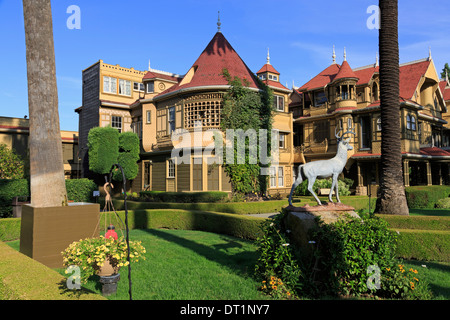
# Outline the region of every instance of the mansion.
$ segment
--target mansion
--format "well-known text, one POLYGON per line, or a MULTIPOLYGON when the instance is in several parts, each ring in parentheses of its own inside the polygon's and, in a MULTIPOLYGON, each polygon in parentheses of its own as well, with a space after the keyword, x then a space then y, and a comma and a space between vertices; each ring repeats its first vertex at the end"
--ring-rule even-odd
MULTIPOLYGON (((75 110, 79 116, 79 147, 82 177, 89 177, 87 139, 90 128, 101 126, 110 126, 120 131, 133 131, 139 136, 141 147, 138 177, 131 182, 131 191, 145 190, 187 192, 202 191, 231 191, 232 187, 222 165, 210 165, 206 156, 192 150, 190 163, 176 164, 171 154, 176 145, 171 136, 178 128, 192 133, 200 122, 202 130, 219 129, 223 97, 229 87, 222 70, 227 69, 231 76, 246 79, 249 89, 259 91, 258 78, 271 88, 274 96, 273 127, 279 134, 279 160, 270 170, 269 194, 289 194, 299 164, 333 157, 337 149, 335 129, 352 130, 357 134, 351 137, 352 150, 348 153, 348 162, 343 174, 354 181, 353 191, 357 194, 375 194, 379 179, 379 170, 381 135, 378 62, 359 68, 352 68, 345 58, 341 64, 337 63, 333 53, 333 63, 302 86, 289 89, 280 83, 280 74, 271 63, 268 54, 266 63, 255 73, 250 70, 219 29, 201 54, 184 75, 151 69, 144 71, 108 64, 101 60, 82 71, 83 88, 82 106, 75 110)), ((400 109, 404 186, 415 185, 450 184, 450 144, 450 82, 439 79, 432 57, 423 59, 400 65, 400 109)))

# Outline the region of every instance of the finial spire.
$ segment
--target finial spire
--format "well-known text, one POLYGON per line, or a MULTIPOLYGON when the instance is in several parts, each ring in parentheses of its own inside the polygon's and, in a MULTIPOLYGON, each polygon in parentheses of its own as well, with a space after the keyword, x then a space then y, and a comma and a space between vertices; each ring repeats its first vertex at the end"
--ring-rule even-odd
POLYGON ((150 60, 149 58, 148 67, 148 71, 151 71, 151 67, 150 60))
POLYGON ((218 11, 218 16, 217 27, 217 31, 220 32, 221 32, 221 28, 220 15, 220 11, 218 11))
POLYGON ((269 48, 267 48, 267 56, 266 60, 267 62, 265 63, 270 64, 270 57, 269 48))
POLYGON ((333 52, 332 56, 333 64, 337 63, 336 62, 335 46, 336 45, 333 45, 333 52))
POLYGON ((431 60, 432 59, 431 52, 431 48, 429 45, 429 55, 428 60, 431 60))
POLYGON ((447 68, 445 68, 445 75, 446 85, 449 85, 449 77, 447 68))
POLYGON ((344 61, 346 61, 346 49, 344 46, 344 61))
POLYGON ((376 58, 375 67, 379 66, 378 53, 376 53, 376 58))

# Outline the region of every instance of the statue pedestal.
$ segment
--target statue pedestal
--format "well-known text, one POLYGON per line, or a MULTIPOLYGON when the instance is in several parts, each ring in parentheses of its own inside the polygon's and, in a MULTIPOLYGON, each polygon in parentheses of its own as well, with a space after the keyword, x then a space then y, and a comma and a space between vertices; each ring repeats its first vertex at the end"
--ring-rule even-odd
POLYGON ((345 205, 341 203, 328 203, 321 206, 312 206, 306 205, 302 207, 297 207, 289 206, 285 209, 289 211, 285 218, 285 224, 287 229, 291 230, 290 235, 291 240, 294 245, 302 250, 303 253, 310 254, 314 244, 309 241, 313 240, 309 238, 309 234, 311 230, 317 227, 317 223, 316 218, 320 218, 325 223, 333 223, 343 218, 347 215, 354 217, 359 218, 353 207, 345 205))

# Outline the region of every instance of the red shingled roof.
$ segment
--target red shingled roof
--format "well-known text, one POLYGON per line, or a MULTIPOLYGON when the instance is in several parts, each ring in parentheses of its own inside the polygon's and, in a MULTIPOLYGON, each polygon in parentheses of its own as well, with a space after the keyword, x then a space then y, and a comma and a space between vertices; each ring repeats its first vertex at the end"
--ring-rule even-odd
POLYGON ((433 156, 449 156, 450 158, 450 152, 448 152, 444 150, 437 147, 429 147, 425 148, 421 148, 420 150, 420 154, 422 155, 433 156))
POLYGON ((338 72, 340 67, 338 64, 332 64, 321 72, 315 77, 313 78, 297 90, 300 91, 305 91, 323 87, 332 81, 334 77, 338 72))
POLYGON ((282 89, 286 90, 290 90, 289 89, 280 83, 281 82, 270 80, 262 80, 266 85, 282 89))
POLYGON ((217 32, 213 38, 192 66, 195 70, 194 74, 190 82, 181 85, 179 84, 173 86, 160 94, 158 96, 182 89, 204 86, 223 85, 229 85, 223 74, 223 69, 226 68, 232 77, 236 76, 242 79, 246 79, 249 83, 249 87, 258 88, 257 82, 254 75, 240 57, 223 35, 221 32, 217 32))
POLYGON ((280 73, 270 64, 266 63, 256 74, 264 73, 265 72, 269 72, 274 73, 279 75, 280 73))
POLYGON ((400 73, 399 78, 400 90, 399 94, 401 98, 407 99, 411 99, 413 96, 419 82, 421 78, 427 70, 430 64, 430 60, 425 60, 423 61, 407 64, 400 66, 400 73))
POLYGON ((143 78, 144 80, 149 79, 153 79, 157 78, 172 81, 178 82, 183 78, 180 76, 174 76, 176 75, 171 76, 166 74, 159 73, 155 71, 148 71, 143 78))
MULTIPOLYGON (((342 65, 334 64, 331 65, 298 89, 298 91, 306 91, 318 88, 322 88, 326 85, 335 80, 345 77, 359 78, 357 85, 366 84, 371 80, 374 74, 379 72, 379 67, 369 66, 365 68, 359 68, 353 71, 345 60, 342 65)), ((408 100, 412 98, 419 82, 421 78, 425 73, 430 65, 430 61, 428 59, 400 65, 400 72, 399 76, 400 86, 400 91, 399 93, 401 100, 408 100)), ((445 90, 444 98, 450 99, 450 89, 445 90)))
POLYGON ((338 73, 336 75, 333 79, 333 81, 334 81, 346 78, 358 78, 351 68, 347 61, 345 59, 339 69, 338 73))

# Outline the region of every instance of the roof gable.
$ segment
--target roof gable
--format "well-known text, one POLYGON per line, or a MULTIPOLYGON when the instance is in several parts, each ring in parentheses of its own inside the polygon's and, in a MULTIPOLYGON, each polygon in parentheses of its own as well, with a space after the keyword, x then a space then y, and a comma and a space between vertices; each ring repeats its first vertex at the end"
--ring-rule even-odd
POLYGON ((193 73, 191 79, 183 80, 181 83, 170 88, 160 94, 161 95, 181 89, 206 86, 229 85, 223 74, 223 70, 227 69, 232 78, 236 76, 242 79, 246 79, 249 83, 249 87, 258 88, 257 81, 254 75, 223 35, 221 32, 217 32, 190 69, 193 73))

